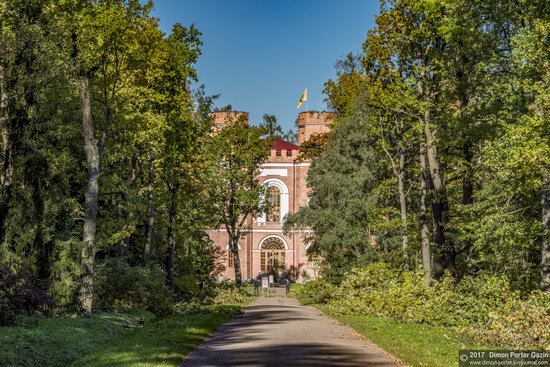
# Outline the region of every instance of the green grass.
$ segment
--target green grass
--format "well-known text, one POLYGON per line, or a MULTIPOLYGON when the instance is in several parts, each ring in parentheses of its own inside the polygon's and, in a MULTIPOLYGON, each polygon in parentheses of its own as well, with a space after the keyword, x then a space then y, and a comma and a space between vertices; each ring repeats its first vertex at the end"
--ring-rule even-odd
POLYGON ((30 327, 0 327, 0 367, 37 367, 86 366, 90 367, 103 366, 176 366, 184 357, 187 352, 192 349, 209 335, 213 329, 229 319, 236 311, 237 305, 217 305, 206 309, 208 313, 188 314, 170 317, 154 322, 154 315, 146 311, 134 310, 121 314, 101 314, 86 318, 69 317, 40 319, 37 325, 30 327))
POLYGON ((358 332, 363 335, 389 353, 399 358, 414 367, 420 366, 441 367, 458 366, 458 353, 459 349, 477 348, 467 342, 461 342, 459 337, 448 330, 424 325, 408 323, 401 323, 381 317, 362 315, 357 316, 335 316, 339 321, 350 326, 358 332))
POLYGON ((87 318, 66 317, 62 318, 48 318, 40 319, 37 325, 32 327, 0 327, 0 366, 26 367, 37 366, 45 367, 56 366, 65 366, 84 355, 101 349, 122 335, 138 328, 145 319, 150 319, 152 314, 143 311, 135 314, 102 314, 87 318))
POLYGON ((231 314, 223 313, 215 313, 211 314, 200 314, 170 317, 154 323, 146 325, 142 328, 134 331, 115 341, 110 346, 95 353, 89 354, 74 362, 71 366, 78 367, 106 367, 115 366, 119 367, 130 366, 136 367, 163 366, 175 366, 184 358, 185 354, 208 337, 213 329, 230 318, 231 314))

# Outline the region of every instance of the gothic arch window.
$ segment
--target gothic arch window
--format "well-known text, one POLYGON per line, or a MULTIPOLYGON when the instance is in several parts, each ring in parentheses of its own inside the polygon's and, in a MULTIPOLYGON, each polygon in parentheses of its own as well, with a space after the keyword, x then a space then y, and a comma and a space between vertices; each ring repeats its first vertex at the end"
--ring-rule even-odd
POLYGON ((276 237, 269 237, 262 242, 261 247, 261 271, 269 272, 281 270, 285 270, 285 246, 283 242, 280 238, 276 237))
POLYGON ((280 222, 281 218, 281 193, 280 189, 276 186, 269 186, 267 190, 266 195, 268 206, 266 217, 266 222, 280 222))

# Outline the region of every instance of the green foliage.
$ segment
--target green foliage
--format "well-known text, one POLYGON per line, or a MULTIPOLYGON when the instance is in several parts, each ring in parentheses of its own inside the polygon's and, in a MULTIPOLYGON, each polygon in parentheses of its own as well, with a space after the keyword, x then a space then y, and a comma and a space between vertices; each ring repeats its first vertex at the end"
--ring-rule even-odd
POLYGON ((335 294, 337 287, 331 283, 325 280, 321 279, 317 279, 308 282, 305 286, 297 287, 298 288, 293 287, 291 290, 291 294, 300 300, 304 304, 311 304, 327 303, 332 300, 335 294))
POLYGON ((175 303, 172 307, 172 312, 177 315, 204 313, 224 313, 232 315, 236 315, 241 313, 241 308, 251 302, 254 298, 253 288, 248 283, 237 289, 233 282, 222 282, 217 284, 212 290, 212 297, 206 298, 196 298, 189 301, 183 301, 175 303))
POLYGON ((262 128, 248 126, 248 122, 243 115, 235 120, 226 119, 225 126, 214 135, 208 147, 211 154, 212 164, 209 178, 207 182, 208 190, 208 202, 212 203, 215 227, 224 226, 229 236, 229 248, 233 253, 237 287, 242 286, 242 279, 238 246, 239 241, 248 231, 248 219, 258 215, 264 211, 267 204, 262 198, 265 188, 259 181, 260 165, 269 157, 271 140, 261 138, 267 131, 262 128))
POLYGON ((259 126, 266 131, 265 136, 268 138, 282 138, 283 132, 281 125, 277 122, 277 118, 275 115, 265 114, 263 116, 263 122, 259 126))
POLYGON ((398 321, 424 324, 455 329, 465 333, 478 342, 483 344, 519 348, 543 348, 548 344, 550 313, 548 295, 537 291, 524 296, 513 290, 506 276, 480 275, 476 277, 466 277, 456 284, 450 277, 426 287, 423 272, 400 272, 379 261, 363 268, 356 268, 349 272, 338 287, 332 286, 328 287, 330 297, 319 297, 326 285, 322 286, 311 281, 296 293, 297 297, 305 302, 325 303, 327 311, 335 315, 372 315, 391 318, 398 321))
POLYGON ((322 271, 326 277, 338 279, 344 271, 358 264, 375 260, 377 256, 371 244, 373 240, 368 229, 373 218, 371 210, 377 201, 377 195, 373 190, 377 175, 377 163, 376 156, 371 148, 373 139, 365 131, 366 125, 363 117, 359 112, 352 116, 342 119, 337 127, 329 134, 327 143, 318 159, 314 160, 308 174, 307 182, 311 190, 308 206, 302 208, 295 214, 290 214, 287 218, 287 226, 294 223, 298 228, 313 229, 312 233, 304 235, 305 240, 311 245, 308 249, 308 255, 322 264, 322 271))
POLYGON ((472 334, 474 339, 481 343, 489 343, 499 345, 505 345, 517 348, 522 348, 536 346, 543 348, 547 348, 549 342, 550 328, 550 298, 548 294, 538 291, 534 291, 526 299, 515 302, 507 312, 491 312, 489 315, 489 320, 486 326, 478 330, 466 330, 472 334))
POLYGON ((52 299, 46 294, 46 284, 42 281, 33 276, 23 269, 19 269, 18 271, 14 271, 10 268, 5 266, 0 266, 0 325, 7 325, 16 323, 18 318, 18 313, 25 312, 25 314, 20 316, 30 315, 34 313, 47 313, 52 309, 53 303, 52 299))
POLYGON ((83 223, 89 219, 86 208, 87 156, 82 134, 82 101, 77 86, 83 77, 88 80, 93 120, 90 146, 96 150, 100 161, 97 231, 91 247, 99 259, 122 258, 132 266, 118 265, 100 266, 98 296, 99 308, 126 309, 137 304, 161 314, 168 311, 168 296, 159 264, 177 281, 171 289, 177 297, 186 298, 208 295, 212 280, 219 272, 216 250, 208 240, 205 228, 211 228, 215 221, 207 197, 209 166, 218 164, 206 158, 211 122, 208 116, 213 98, 205 95, 203 87, 194 92, 190 86, 199 79, 195 65, 201 53, 201 35, 196 27, 175 24, 168 35, 161 31, 157 19, 151 15, 152 2, 125 1, 67 2, 39 0, 4 2, 0 7, 0 47, 0 127, 3 137, 0 152, 0 263, 15 268, 22 268, 47 285, 47 293, 55 302, 54 314, 77 311, 85 263, 93 264, 94 257, 82 253, 83 223), (165 264, 166 254, 172 254, 171 264, 165 264), (143 264, 155 266, 144 268, 134 267, 143 264), (197 281, 205 286, 197 291, 197 281))
POLYGON ((249 303, 253 300, 254 296, 252 285, 246 284, 237 289, 234 286, 229 289, 224 287, 220 287, 216 288, 215 295, 213 299, 213 304, 230 304, 245 305, 249 303))
POLYGON ((337 64, 337 79, 328 81, 325 86, 328 102, 335 112, 334 126, 324 144, 314 141, 302 145, 304 159, 313 159, 308 179, 310 201, 288 223, 314 230, 304 235, 311 259, 319 264, 323 275, 337 280, 353 267, 381 259, 405 271, 422 264, 429 278, 441 279, 446 270, 456 279, 475 274, 508 276, 512 290, 550 289, 550 179, 549 104, 548 41, 550 12, 546 2, 538 0, 504 5, 498 2, 392 0, 381 1, 380 12, 368 33, 360 55, 350 54, 337 64))
POLYGON ((148 310, 159 316, 169 314, 172 300, 171 294, 166 285, 166 280, 165 273, 155 265, 148 268, 137 266, 131 266, 122 258, 108 259, 98 264, 96 279, 95 296, 98 308, 119 311, 128 310, 136 308, 140 308, 148 310))

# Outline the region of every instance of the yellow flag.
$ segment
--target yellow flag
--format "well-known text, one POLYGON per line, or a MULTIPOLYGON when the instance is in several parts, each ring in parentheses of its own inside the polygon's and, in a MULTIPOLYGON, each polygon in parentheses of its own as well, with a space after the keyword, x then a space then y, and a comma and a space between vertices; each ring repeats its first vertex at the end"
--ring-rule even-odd
POLYGON ((307 101, 307 97, 308 91, 307 93, 307 88, 306 88, 303 93, 303 94, 300 99, 298 103, 297 108, 298 110, 302 105, 302 103, 307 101))

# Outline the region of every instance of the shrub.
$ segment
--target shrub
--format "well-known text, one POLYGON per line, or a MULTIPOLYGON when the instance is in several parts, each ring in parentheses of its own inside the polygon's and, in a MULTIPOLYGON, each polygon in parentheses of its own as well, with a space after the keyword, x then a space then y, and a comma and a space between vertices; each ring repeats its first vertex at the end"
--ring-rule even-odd
POLYGON ((337 289, 335 285, 325 280, 321 279, 313 280, 302 287, 297 288, 293 290, 293 294, 298 298, 304 303, 313 303, 317 304, 329 302, 332 298, 337 289))
POLYGON ((468 328, 464 330, 475 340, 482 343, 488 343, 509 346, 513 348, 532 348, 536 347, 547 350, 550 346, 550 295, 544 293, 539 291, 534 291, 526 300, 517 300, 508 312, 489 312, 489 322, 482 328, 468 328))
POLYGON ((253 292, 253 288, 248 284, 244 284, 239 291, 235 287, 231 288, 227 288, 225 284, 221 284, 219 288, 218 286, 215 291, 215 295, 213 299, 213 304, 233 304, 244 305, 250 302, 254 296, 253 292))
POLYGON ((224 281, 216 285, 213 298, 196 298, 190 301, 184 301, 176 303, 172 306, 172 313, 180 315, 184 314, 211 313, 222 313, 232 315, 236 315, 242 313, 242 306, 247 304, 254 298, 253 289, 250 285, 246 284, 239 289, 235 288, 234 284, 224 281))
POLYGON ((391 318, 400 321, 422 323, 437 326, 456 328, 480 343, 519 348, 547 348, 550 344, 550 296, 541 292, 532 292, 528 298, 522 299, 518 291, 513 291, 509 281, 505 276, 481 275, 474 277, 467 277, 456 283, 449 275, 429 286, 425 285, 423 271, 403 272, 394 270, 384 263, 374 263, 362 268, 354 269, 347 274, 338 288, 323 281, 311 281, 296 292, 301 300, 316 303, 329 302, 326 306, 327 311, 338 315, 361 314, 368 314, 391 318))
POLYGON ((134 308, 139 308, 148 310, 159 316, 170 313, 172 298, 170 292, 166 284, 166 278, 164 272, 156 266, 152 266, 148 268, 137 266, 133 267, 129 266, 125 260, 120 258, 114 258, 103 261, 98 265, 96 275, 96 281, 94 289, 97 307, 108 310, 120 311, 127 310, 134 308))
POLYGON ((196 277, 192 275, 181 275, 174 278, 174 289, 180 297, 177 298, 181 298, 190 299, 199 296, 200 292, 200 288, 196 277))
POLYGON ((234 316, 242 313, 242 309, 239 305, 233 304, 205 304, 200 302, 194 301, 189 302, 180 302, 176 303, 172 306, 172 310, 173 314, 179 315, 194 314, 209 314, 220 313, 229 315, 234 316))
POLYGON ((0 265, 0 325, 6 325, 13 324, 19 319, 21 319, 21 315, 30 315, 34 313, 47 313, 53 306, 53 301, 47 293, 47 282, 36 278, 27 271, 23 269, 16 271, 6 266, 0 265))

